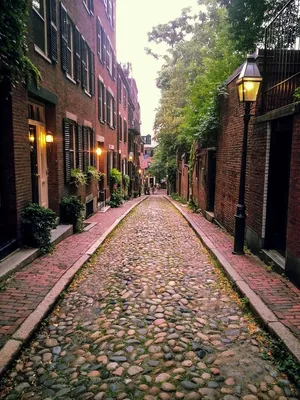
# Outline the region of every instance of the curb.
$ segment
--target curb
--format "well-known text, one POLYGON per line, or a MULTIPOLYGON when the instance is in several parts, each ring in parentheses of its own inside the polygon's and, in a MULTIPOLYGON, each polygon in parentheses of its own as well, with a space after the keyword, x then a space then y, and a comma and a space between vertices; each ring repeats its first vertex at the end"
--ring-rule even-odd
POLYGON ((224 256, 215 246, 202 229, 197 226, 184 210, 177 204, 167 196, 164 196, 180 213, 185 219, 213 258, 224 271, 228 279, 236 285, 239 293, 248 298, 250 307, 251 309, 269 331, 279 339, 281 340, 290 354, 300 363, 300 342, 278 319, 275 315, 254 291, 249 286, 235 270, 224 256))
POLYGON ((19 355, 24 345, 30 339, 45 317, 49 314, 59 297, 62 291, 68 287, 72 281, 74 276, 104 242, 107 238, 116 228, 122 220, 126 218, 129 213, 146 199, 146 196, 133 205, 106 230, 101 236, 66 272, 53 287, 37 307, 26 319, 12 336, 6 343, 0 351, 0 378, 2 377, 9 367, 19 355))

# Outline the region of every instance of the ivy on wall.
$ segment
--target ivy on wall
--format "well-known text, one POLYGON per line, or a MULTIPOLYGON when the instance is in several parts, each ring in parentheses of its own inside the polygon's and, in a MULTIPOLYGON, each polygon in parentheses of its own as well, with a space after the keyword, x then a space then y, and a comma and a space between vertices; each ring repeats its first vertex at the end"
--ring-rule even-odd
POLYGON ((38 70, 27 56, 27 46, 26 42, 28 29, 27 23, 28 23, 29 6, 31 2, 28 0, 1 0, 0 5, 0 83, 4 82, 13 85, 15 85, 20 82, 27 82, 31 77, 34 81, 38 82, 40 78, 40 74, 38 70))

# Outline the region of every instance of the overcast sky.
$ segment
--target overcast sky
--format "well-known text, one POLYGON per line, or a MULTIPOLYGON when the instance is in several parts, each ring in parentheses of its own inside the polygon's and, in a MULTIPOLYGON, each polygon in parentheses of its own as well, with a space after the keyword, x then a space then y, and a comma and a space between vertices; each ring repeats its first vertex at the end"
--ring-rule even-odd
POLYGON ((142 124, 141 129, 143 135, 152 134, 155 114, 155 109, 158 105, 160 95, 160 91, 156 88, 155 82, 158 70, 160 69, 161 63, 145 53, 144 48, 148 46, 147 33, 155 26, 161 23, 165 23, 179 16, 183 8, 197 5, 197 0, 117 0, 117 50, 119 62, 128 62, 132 63, 133 71, 133 77, 136 79, 139 92, 139 99, 141 107, 141 112, 142 124))

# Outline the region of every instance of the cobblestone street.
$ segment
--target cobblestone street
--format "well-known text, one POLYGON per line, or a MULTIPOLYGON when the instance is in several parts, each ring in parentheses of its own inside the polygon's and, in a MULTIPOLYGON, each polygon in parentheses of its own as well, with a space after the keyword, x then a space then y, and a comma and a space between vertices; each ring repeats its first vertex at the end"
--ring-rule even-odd
POLYGON ((300 396, 285 376, 277 372, 274 364, 262 358, 261 351, 268 351, 260 341, 262 331, 248 319, 238 298, 212 263, 197 237, 184 219, 167 200, 160 196, 151 196, 134 210, 104 244, 86 267, 80 272, 67 292, 33 340, 23 352, 1 389, 0 399, 14 400, 21 399, 45 400, 58 399, 107 399, 133 399, 156 400, 180 399, 193 400, 201 399, 246 400, 298 400, 300 396))

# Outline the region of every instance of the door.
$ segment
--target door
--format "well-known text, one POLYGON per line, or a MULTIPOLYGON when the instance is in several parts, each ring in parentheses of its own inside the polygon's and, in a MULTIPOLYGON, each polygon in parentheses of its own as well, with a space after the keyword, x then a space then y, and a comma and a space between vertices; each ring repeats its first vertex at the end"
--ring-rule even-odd
POLYGON ((207 178, 206 182, 207 188, 207 211, 214 211, 215 195, 216 173, 216 153, 215 149, 208 149, 207 156, 207 178))
POLYGON ((288 209, 289 187, 290 165, 292 136, 293 122, 292 117, 288 117, 277 120, 272 123, 270 150, 269 172, 268 191, 266 229, 266 248, 276 250, 285 257, 287 226, 288 209))
POLYGON ((48 208, 48 181, 47 158, 46 134, 44 125, 35 121, 30 121, 29 128, 29 139, 31 144, 30 148, 31 154, 31 171, 32 193, 32 202, 36 203, 44 207, 48 208))

